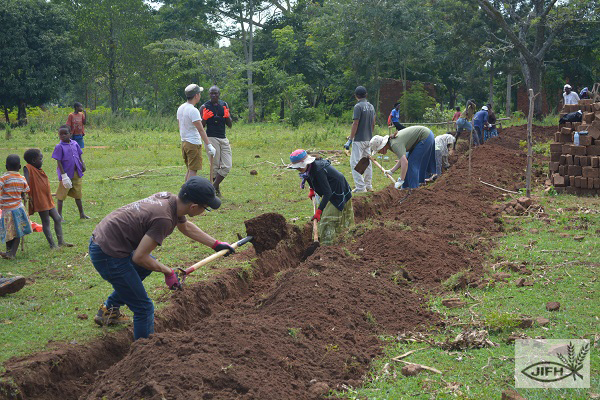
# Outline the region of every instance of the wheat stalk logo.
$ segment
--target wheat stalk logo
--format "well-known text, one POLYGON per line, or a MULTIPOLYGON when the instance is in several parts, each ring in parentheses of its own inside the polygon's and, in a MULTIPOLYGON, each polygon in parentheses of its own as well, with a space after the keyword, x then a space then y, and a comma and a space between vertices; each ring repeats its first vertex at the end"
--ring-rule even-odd
POLYGON ((552 361, 541 361, 530 365, 521 371, 523 374, 532 379, 541 382, 553 382, 562 380, 572 376, 575 382, 578 378, 585 379, 579 372, 584 366, 584 361, 590 349, 590 344, 588 343, 582 346, 576 356, 575 347, 571 341, 567 347, 567 356, 558 352, 557 356, 563 364, 552 361), (569 373, 565 373, 566 369, 569 373))

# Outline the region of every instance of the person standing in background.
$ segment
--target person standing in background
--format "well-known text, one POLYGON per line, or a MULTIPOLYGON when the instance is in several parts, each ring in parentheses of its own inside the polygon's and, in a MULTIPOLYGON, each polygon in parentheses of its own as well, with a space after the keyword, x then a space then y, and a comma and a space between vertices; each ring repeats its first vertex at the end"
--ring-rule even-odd
POLYGON ((375 125, 375 110, 372 104, 367 101, 367 92, 366 88, 362 86, 358 86, 355 90, 355 97, 357 101, 353 113, 353 123, 350 136, 344 147, 347 151, 352 145, 352 151, 350 161, 355 187, 352 192, 363 192, 372 191, 372 167, 369 163, 369 165, 362 175, 353 169, 362 158, 370 156, 370 149, 369 144, 372 137, 375 125))
POLYGON ((87 121, 87 115, 81 103, 75 101, 74 106, 74 112, 69 115, 66 123, 70 128, 72 136, 71 139, 78 143, 79 146, 82 150, 84 147, 84 141, 83 137, 85 136, 84 127, 87 121))

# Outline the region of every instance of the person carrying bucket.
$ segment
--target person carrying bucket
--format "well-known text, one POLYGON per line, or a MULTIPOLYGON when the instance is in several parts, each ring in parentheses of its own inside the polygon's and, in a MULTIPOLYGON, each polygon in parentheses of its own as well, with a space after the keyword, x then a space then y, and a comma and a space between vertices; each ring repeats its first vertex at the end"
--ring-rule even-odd
POLYGON ((354 224, 354 216, 351 199, 352 193, 350 186, 344 176, 332 166, 330 161, 309 156, 305 150, 299 149, 290 154, 291 163, 288 168, 297 170, 302 181, 300 186, 303 190, 307 182, 310 188, 308 198, 315 202, 317 194, 320 198, 319 205, 311 219, 318 221, 318 235, 321 243, 325 245, 331 245, 335 237, 345 229, 354 224))

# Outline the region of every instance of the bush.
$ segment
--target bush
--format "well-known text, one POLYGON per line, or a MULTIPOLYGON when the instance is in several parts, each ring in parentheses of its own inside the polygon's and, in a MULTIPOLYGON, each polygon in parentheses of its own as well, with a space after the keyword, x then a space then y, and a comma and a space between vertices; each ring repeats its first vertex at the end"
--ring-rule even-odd
POLYGON ((451 121, 455 110, 443 110, 440 104, 435 104, 435 106, 426 108, 422 118, 427 122, 444 122, 451 121))
POLYGON ((430 96, 424 88, 423 84, 419 82, 413 82, 412 87, 402 94, 399 100, 401 109, 401 114, 405 117, 407 121, 418 121, 423 119, 426 108, 434 107, 436 103, 434 98, 430 96))

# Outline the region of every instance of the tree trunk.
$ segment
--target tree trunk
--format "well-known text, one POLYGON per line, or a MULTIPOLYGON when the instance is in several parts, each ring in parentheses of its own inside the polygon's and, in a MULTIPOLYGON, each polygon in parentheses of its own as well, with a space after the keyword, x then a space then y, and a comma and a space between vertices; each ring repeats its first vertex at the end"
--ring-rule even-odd
POLYGON ((512 95, 511 91, 512 87, 512 74, 509 73, 507 76, 507 82, 506 103, 506 116, 509 117, 511 116, 511 103, 512 95))
MULTIPOLYGON (((523 57, 520 57, 521 67, 526 83, 527 89, 533 89, 535 95, 541 92, 542 72, 543 65, 542 62, 527 63, 523 57)), ((542 96, 535 96, 534 105, 534 117, 539 120, 543 115, 542 110, 542 96)))
POLYGON ((493 86, 494 72, 494 66, 493 59, 491 59, 490 62, 490 68, 489 87, 489 94, 488 103, 492 105, 493 107, 493 100, 494 90, 493 86))
POLYGON ((118 94, 116 86, 116 44, 114 36, 114 32, 113 23, 111 17, 110 24, 109 51, 108 76, 109 81, 110 103, 111 109, 113 113, 116 113, 118 108, 118 94))
POLYGON ((22 100, 19 100, 18 108, 17 121, 18 125, 21 126, 27 125, 26 107, 26 103, 22 100))
POLYGON ((252 69, 253 57, 253 13, 254 13, 252 0, 250 0, 248 6, 249 17, 248 28, 248 32, 244 29, 243 14, 240 12, 240 24, 242 28, 242 44, 247 68, 246 70, 248 90, 247 88, 248 110, 249 110, 248 117, 248 122, 253 123, 256 119, 256 114, 253 89, 253 73, 252 69))
POLYGON ((283 100, 281 100, 280 105, 280 119, 283 120, 284 120, 285 116, 285 101, 283 100))
POLYGON ((7 107, 6 106, 2 107, 4 108, 4 114, 5 120, 7 124, 10 124, 9 112, 7 107))
POLYGON ((402 75, 403 87, 403 103, 402 108, 405 114, 405 115, 402 116, 402 118, 405 122, 407 120, 406 111, 407 111, 406 96, 405 96, 407 89, 406 67, 406 62, 404 60, 403 65, 402 75))

